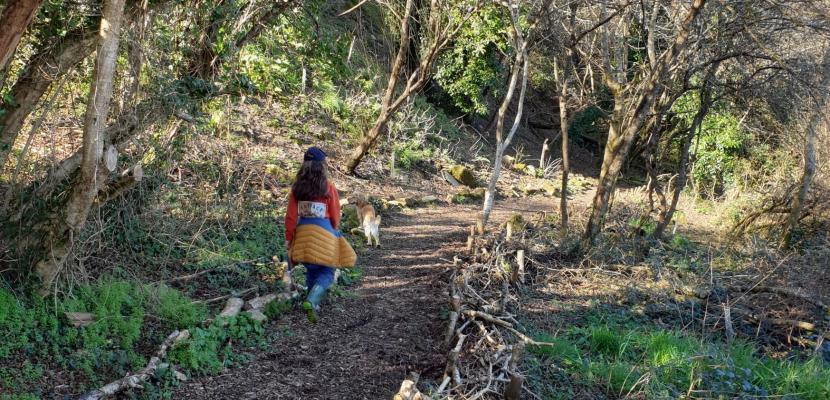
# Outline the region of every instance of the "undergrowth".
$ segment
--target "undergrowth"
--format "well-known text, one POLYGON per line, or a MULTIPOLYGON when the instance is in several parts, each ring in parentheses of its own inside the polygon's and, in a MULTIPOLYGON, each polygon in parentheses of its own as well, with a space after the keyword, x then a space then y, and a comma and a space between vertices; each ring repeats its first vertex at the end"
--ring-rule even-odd
POLYGON ((44 372, 59 369, 66 372, 77 385, 76 389, 87 390, 141 368, 146 364, 147 348, 154 349, 173 329, 192 328, 192 340, 185 346, 175 351, 177 361, 198 372, 215 372, 218 366, 243 361, 246 357, 232 354, 224 343, 228 338, 234 343, 246 345, 262 342, 264 331, 261 325, 244 316, 226 321, 227 327, 219 329, 216 322, 206 328, 194 328, 207 316, 207 308, 175 290, 163 285, 143 285, 128 281, 101 278, 97 283, 81 286, 65 298, 29 299, 23 300, 10 291, 0 288, 0 390, 5 399, 37 398, 48 394, 43 391, 52 375, 44 372), (65 311, 94 314, 94 321, 85 326, 74 327, 65 315, 65 311))
POLYGON ((186 344, 174 348, 168 355, 170 361, 194 374, 217 374, 224 368, 250 360, 251 354, 234 352, 233 343, 239 346, 264 346, 265 340, 265 331, 261 324, 253 320, 244 313, 232 318, 220 318, 215 320, 208 326, 204 328, 195 328, 190 330, 190 337, 186 344))
POLYGON ((537 336, 536 340, 552 344, 530 347, 531 384, 538 393, 543 393, 549 398, 571 398, 582 387, 600 386, 607 397, 661 398, 747 398, 774 397, 806 399, 825 399, 830 397, 830 370, 820 358, 792 356, 786 359, 775 359, 759 355, 752 343, 741 341, 726 343, 709 340, 686 332, 625 322, 596 321, 587 326, 572 326, 555 336, 543 334, 537 336))

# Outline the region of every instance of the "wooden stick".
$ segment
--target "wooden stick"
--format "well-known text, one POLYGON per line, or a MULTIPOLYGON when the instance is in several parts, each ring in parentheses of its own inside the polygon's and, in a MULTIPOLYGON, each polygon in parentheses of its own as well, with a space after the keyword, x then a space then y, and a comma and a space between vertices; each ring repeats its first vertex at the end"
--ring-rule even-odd
POLYGON ((257 287, 252 287, 235 294, 230 294, 217 297, 211 299, 203 300, 196 300, 191 303, 196 304, 202 303, 205 304, 210 304, 226 300, 233 297, 241 297, 257 290, 257 287))
POLYGON ((437 398, 441 398, 440 395, 445 389, 449 383, 450 383, 451 379, 449 376, 445 376, 442 382, 437 389, 433 397, 437 399, 437 398))
POLYGON ((255 258, 256 259, 245 260, 230 264, 223 265, 189 274, 171 278, 166 280, 162 280, 154 282, 153 284, 169 283, 183 281, 191 280, 200 276, 216 271, 220 271, 225 269, 229 269, 237 267, 241 264, 250 263, 262 260, 265 257, 255 258))
POLYGON ((361 1, 351 8, 347 10, 342 12, 343 13, 338 14, 338 17, 341 17, 346 15, 359 8, 365 3, 369 0, 361 0, 361 1))
POLYGON ((463 313, 472 318, 477 318, 482 319, 497 325, 503 326, 509 328, 513 328, 512 324, 508 322, 495 317, 489 314, 482 312, 474 310, 468 310, 463 313))
POLYGON ((510 375, 510 380, 505 390, 504 397, 505 400, 520 400, 523 385, 524 377, 518 373, 514 373, 510 375))
POLYGON ((459 317, 459 313, 455 311, 451 311, 449 314, 449 323, 447 332, 445 336, 445 345, 449 345, 452 339, 459 317))
POLYGON ((458 339, 456 345, 451 351, 448 356, 448 360, 447 365, 445 371, 445 376, 449 377, 453 377, 457 386, 461 384, 460 376, 456 364, 461 350, 464 342, 467 336, 460 333, 457 335, 458 339))
POLYGON ((80 327, 89 325, 94 323, 96 318, 94 314, 83 312, 64 312, 65 315, 69 323, 74 327, 80 327))
POLYGON ((731 307, 727 304, 723 304, 724 322, 728 341, 732 341, 735 336, 735 332, 733 328, 732 320, 731 315, 731 307))
POLYGON ((520 282, 524 284, 525 280, 524 275, 525 277, 525 251, 522 249, 518 250, 516 254, 516 259, 518 270, 518 277, 520 282))

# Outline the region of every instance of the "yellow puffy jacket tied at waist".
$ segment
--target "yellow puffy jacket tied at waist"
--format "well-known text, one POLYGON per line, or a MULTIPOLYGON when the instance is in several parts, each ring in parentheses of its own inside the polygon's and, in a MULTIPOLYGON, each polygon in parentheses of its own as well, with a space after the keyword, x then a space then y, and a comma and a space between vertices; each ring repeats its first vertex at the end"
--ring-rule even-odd
POLYGON ((294 262, 320 265, 338 268, 350 268, 354 266, 356 261, 356 254, 352 247, 338 231, 334 230, 328 218, 301 218, 298 222, 294 236, 289 249, 289 256, 294 262))

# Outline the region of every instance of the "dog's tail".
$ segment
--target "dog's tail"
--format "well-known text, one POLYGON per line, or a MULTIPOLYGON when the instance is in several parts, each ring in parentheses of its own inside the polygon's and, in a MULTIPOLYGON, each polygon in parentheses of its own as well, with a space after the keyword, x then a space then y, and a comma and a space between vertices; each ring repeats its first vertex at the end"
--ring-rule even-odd
POLYGON ((378 226, 380 225, 381 221, 381 216, 379 215, 377 215, 374 221, 375 225, 378 226))

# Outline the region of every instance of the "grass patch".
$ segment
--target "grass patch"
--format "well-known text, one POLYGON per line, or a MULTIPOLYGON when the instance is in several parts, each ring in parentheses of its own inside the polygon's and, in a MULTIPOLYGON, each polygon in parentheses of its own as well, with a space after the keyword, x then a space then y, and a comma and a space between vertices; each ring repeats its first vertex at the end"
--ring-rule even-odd
POLYGON ((157 290, 156 308, 157 316, 165 322, 170 328, 181 329, 196 325, 207 318, 207 307, 201 303, 194 304, 191 300, 176 290, 162 285, 157 290))
MULTIPOLYGON (((530 353, 534 355, 540 365, 554 363, 579 384, 587 387, 600 385, 608 396, 618 397, 636 395, 648 398, 753 398, 768 396, 805 399, 830 399, 830 367, 819 358, 794 356, 783 361, 758 355, 752 344, 740 341, 729 344, 713 342, 685 333, 646 326, 630 326, 610 322, 604 325, 570 328, 559 336, 539 335, 536 339, 551 345, 529 347, 530 353)), ((549 385, 556 385, 562 374, 549 372, 550 376, 538 376, 539 382, 549 385)))
POLYGON ((173 329, 191 328, 193 339, 175 350, 176 360, 197 373, 213 373, 227 365, 244 361, 247 356, 234 354, 228 342, 249 346, 263 342, 264 330, 260 324, 244 316, 225 321, 228 325, 222 328, 215 323, 205 328, 193 328, 204 320, 208 311, 204 305, 192 303, 191 299, 174 289, 164 286, 141 285, 134 282, 105 278, 95 283, 79 287, 71 297, 48 300, 19 298, 8 290, 0 289, 0 387, 4 393, 2 399, 37 398, 47 396, 55 382, 44 382, 44 370, 61 370, 64 381, 73 385, 73 390, 87 390, 125 375, 146 365, 145 348, 155 349, 173 329), (86 312, 95 315, 94 323, 82 327, 74 327, 64 318, 64 312, 86 312))

